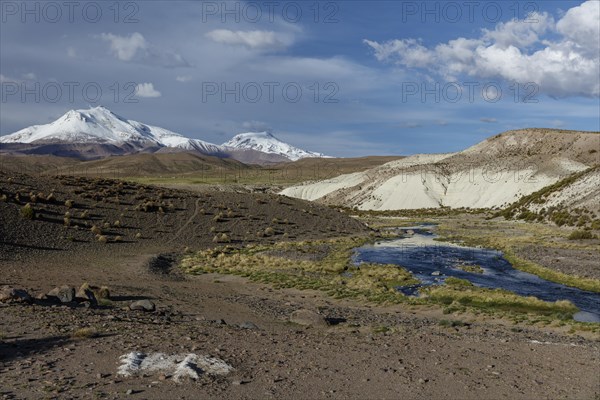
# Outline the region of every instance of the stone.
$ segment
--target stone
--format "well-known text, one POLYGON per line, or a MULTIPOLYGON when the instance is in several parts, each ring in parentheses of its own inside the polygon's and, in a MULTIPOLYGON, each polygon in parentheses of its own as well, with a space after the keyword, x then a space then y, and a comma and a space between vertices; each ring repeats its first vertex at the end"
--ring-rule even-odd
POLYGON ((253 330, 257 330, 259 329, 257 325, 251 322, 245 322, 239 325, 239 327, 243 329, 253 330))
POLYGON ((69 286, 65 286, 57 287, 48 292, 47 297, 56 299, 62 303, 69 303, 75 300, 75 296, 76 292, 74 288, 69 286))
POLYGON ((155 305, 152 301, 145 299, 143 300, 135 301, 134 303, 130 304, 129 308, 130 310, 139 311, 143 311, 152 312, 156 310, 156 306, 155 305))
POLYGON ((290 317, 290 322, 305 326, 322 327, 327 327, 328 325, 324 317, 315 312, 305 309, 301 309, 293 312, 290 317))
POLYGON ((430 274, 433 276, 440 276, 441 274, 441 272, 439 271, 435 271, 430 274))
POLYGON ((76 300, 79 302, 88 303, 93 307, 97 306, 98 302, 95 295, 93 291, 88 288, 81 287, 79 290, 76 294, 76 300))
POLYGON ((26 290, 13 288, 8 286, 3 286, 0 290, 0 302, 4 302, 13 301, 21 302, 32 303, 32 298, 26 290))

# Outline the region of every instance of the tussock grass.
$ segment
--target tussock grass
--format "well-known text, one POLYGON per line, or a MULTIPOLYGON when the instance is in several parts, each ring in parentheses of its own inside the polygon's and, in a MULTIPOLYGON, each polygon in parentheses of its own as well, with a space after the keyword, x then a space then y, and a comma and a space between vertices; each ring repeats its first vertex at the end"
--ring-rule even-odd
POLYGON ((395 303, 407 301, 407 298, 395 290, 396 286, 410 285, 417 282, 407 270, 397 266, 386 266, 363 264, 357 267, 352 265, 351 258, 353 249, 365 243, 367 238, 345 238, 310 242, 283 242, 272 245, 252 245, 239 249, 227 246, 202 251, 181 261, 184 271, 191 274, 216 273, 240 275, 255 281, 272 284, 278 288, 292 288, 321 290, 336 298, 357 297, 379 303, 395 303), (278 253, 303 255, 322 251, 324 245, 330 249, 321 260, 296 259, 273 255, 278 253))
POLYGON ((464 265, 460 265, 455 268, 457 268, 463 271, 468 272, 481 274, 485 271, 484 270, 481 266, 477 265, 473 265, 465 264, 464 265))
POLYGON ((493 311, 497 310, 510 311, 520 313, 529 313, 554 316, 559 319, 571 319, 574 314, 580 310, 569 301, 563 300, 552 302, 547 302, 531 296, 527 297, 520 296, 508 291, 500 289, 487 289, 453 284, 447 285, 432 286, 424 290, 429 298, 434 302, 446 305, 468 306, 480 309, 493 311))
POLYGON ((515 268, 538 276, 549 281, 558 283, 588 291, 600 293, 600 280, 570 275, 544 267, 538 264, 521 258, 515 255, 511 249, 504 249, 504 256, 515 268))
POLYGON ((86 327, 78 329, 77 330, 73 332, 72 337, 76 339, 83 339, 94 338, 98 336, 99 334, 98 330, 92 327, 86 327))

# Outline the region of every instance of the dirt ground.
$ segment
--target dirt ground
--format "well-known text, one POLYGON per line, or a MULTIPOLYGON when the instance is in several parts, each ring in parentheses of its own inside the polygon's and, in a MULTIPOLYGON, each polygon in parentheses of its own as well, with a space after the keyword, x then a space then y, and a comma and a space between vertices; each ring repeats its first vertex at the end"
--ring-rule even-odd
MULTIPOLYGON (((24 222, 13 214, 20 210, 14 202, 2 203, 0 285, 22 288, 37 296, 63 284, 77 287, 83 283, 110 286, 112 305, 95 308, 12 303, 0 304, 0 397, 8 399, 68 398, 215 399, 291 398, 296 399, 562 399, 600 399, 600 343, 597 338, 566 333, 558 328, 516 327, 501 321, 461 315, 462 323, 452 327, 439 321, 453 318, 434 308, 382 307, 332 299, 317 291, 279 290, 238 277, 214 275, 183 276, 171 262, 184 246, 211 247, 213 233, 209 232, 217 207, 210 208, 211 215, 201 217, 195 212, 197 195, 170 191, 175 211, 167 211, 164 227, 156 229, 150 222, 157 214, 125 210, 127 225, 107 229, 110 239, 123 234, 124 242, 99 244, 88 229, 64 228, 61 223, 39 220, 24 222), (209 355, 223 360, 235 369, 226 376, 201 375, 198 381, 174 382, 169 374, 148 372, 132 377, 118 376, 119 357, 130 352, 209 355), (308 327, 289 322, 291 313, 304 308, 323 315, 330 324, 308 327), (150 299, 158 306, 155 312, 130 311, 127 306, 138 299, 150 299), (96 328, 98 337, 74 338, 72 334, 84 326, 96 328), (33 243, 35 248, 26 247, 31 237, 42 237, 49 244, 33 243), (153 262, 157 254, 174 253, 161 263, 153 262), (65 231, 77 236, 75 241, 60 240, 65 231), (139 229, 145 232, 146 240, 134 238, 139 229)), ((291 233, 298 238, 327 237, 336 232, 367 233, 363 225, 329 209, 309 205, 295 201, 282 205, 276 198, 264 195, 267 205, 246 194, 235 197, 228 193, 201 199, 203 203, 217 206, 231 199, 261 218, 238 217, 220 222, 234 239, 242 241, 245 234, 272 225, 272 218, 287 217, 291 233)), ((100 201, 92 221, 114 220, 122 209, 100 201)), ((49 204, 43 213, 63 217, 63 205, 49 204)), ((14 197, 15 182, 2 181, 2 191, 14 197)), ((75 195, 55 181, 57 198, 75 195)), ((124 192, 119 198, 131 209, 136 203, 124 192)), ((251 240, 273 241, 279 238, 253 236, 251 240)), ((86 200, 75 197, 75 205, 87 206, 86 200)), ((22 185, 43 184, 22 179, 22 185)))

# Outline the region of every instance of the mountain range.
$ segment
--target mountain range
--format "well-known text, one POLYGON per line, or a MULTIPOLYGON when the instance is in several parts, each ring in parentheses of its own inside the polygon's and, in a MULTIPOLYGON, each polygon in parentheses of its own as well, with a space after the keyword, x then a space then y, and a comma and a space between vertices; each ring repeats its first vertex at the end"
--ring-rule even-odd
POLYGON ((2 153, 45 154, 74 157, 84 159, 100 158, 111 155, 119 155, 143 153, 189 151, 224 158, 231 158, 247 163, 264 163, 294 161, 304 158, 318 158, 327 157, 322 154, 304 150, 283 142, 268 132, 251 132, 239 134, 224 144, 218 145, 198 139, 192 139, 166 129, 123 118, 103 106, 80 110, 71 110, 50 124, 30 126, 12 134, 0 137, 1 149, 2 153))

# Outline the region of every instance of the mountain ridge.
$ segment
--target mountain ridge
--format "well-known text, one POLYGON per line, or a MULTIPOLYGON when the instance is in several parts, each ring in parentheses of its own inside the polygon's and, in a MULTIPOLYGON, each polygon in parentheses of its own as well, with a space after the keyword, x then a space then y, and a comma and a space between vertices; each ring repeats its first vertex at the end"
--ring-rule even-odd
POLYGON ((296 160, 311 157, 326 157, 321 154, 306 151, 281 141, 269 133, 249 133, 238 135, 221 146, 198 139, 193 139, 167 129, 124 118, 114 113, 106 107, 98 106, 88 109, 70 110, 56 120, 47 124, 34 125, 5 136, 0 136, 0 142, 4 147, 3 152, 14 154, 48 154, 84 158, 100 158, 110 155, 119 155, 161 151, 190 151, 212 156, 237 159, 252 163, 273 163, 296 160), (248 140, 252 136, 250 143, 243 143, 238 139, 244 135, 248 140))
POLYGON ((270 154, 274 154, 282 156, 294 161, 304 158, 330 158, 323 154, 304 150, 281 141, 269 132, 263 131, 261 132, 248 132, 239 134, 223 144, 222 147, 241 150, 248 149, 270 154))

